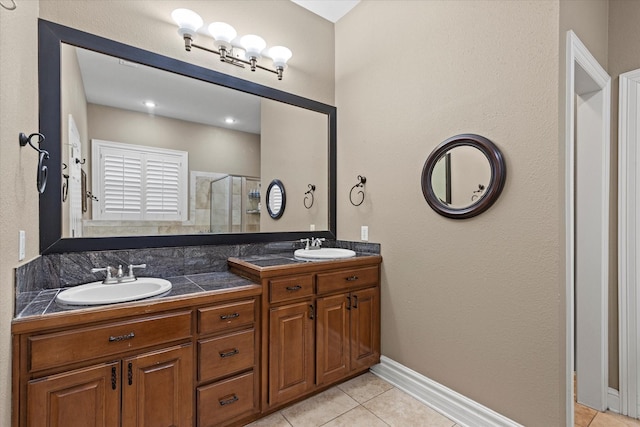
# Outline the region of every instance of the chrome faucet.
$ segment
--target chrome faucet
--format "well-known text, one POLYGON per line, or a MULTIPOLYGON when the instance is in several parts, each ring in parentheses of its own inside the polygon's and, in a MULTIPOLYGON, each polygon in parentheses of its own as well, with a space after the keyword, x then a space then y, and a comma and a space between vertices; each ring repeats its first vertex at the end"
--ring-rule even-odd
POLYGON ((112 276, 112 267, 108 266, 104 268, 92 268, 90 272, 94 273, 102 271, 106 271, 106 276, 102 283, 105 284, 112 284, 126 282, 131 282, 137 280, 133 273, 133 268, 146 268, 146 264, 142 264, 136 265, 130 264, 128 267, 128 272, 126 276, 124 274, 122 265, 119 265, 115 277, 112 276))

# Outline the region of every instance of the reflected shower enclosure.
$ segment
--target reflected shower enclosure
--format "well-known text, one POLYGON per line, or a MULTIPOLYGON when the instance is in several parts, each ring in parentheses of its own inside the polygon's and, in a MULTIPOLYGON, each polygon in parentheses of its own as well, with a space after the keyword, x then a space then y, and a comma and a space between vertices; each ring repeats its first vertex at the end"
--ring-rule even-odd
POLYGON ((211 181, 210 188, 210 232, 215 233, 260 232, 261 188, 259 179, 248 177, 228 175, 211 181))

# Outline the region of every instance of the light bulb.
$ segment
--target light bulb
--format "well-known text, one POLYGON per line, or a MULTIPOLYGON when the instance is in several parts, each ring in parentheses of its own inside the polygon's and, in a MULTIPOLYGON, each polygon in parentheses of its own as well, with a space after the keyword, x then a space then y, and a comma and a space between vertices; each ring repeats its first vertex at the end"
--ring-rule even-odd
POLYGON ((189 35, 189 36, 193 37, 199 28, 203 26, 203 21, 201 17, 196 13, 188 9, 180 8, 174 10, 171 15, 173 19, 179 27, 178 32, 181 36, 189 35))
POLYGON ((222 22, 214 22, 208 26, 208 30, 212 37, 218 42, 223 42, 229 45, 234 38, 236 38, 237 34, 236 30, 230 25, 226 23, 222 22))
POLYGON ((245 50, 247 58, 260 58, 262 50, 264 50, 266 46, 265 40, 260 37, 256 35, 245 35, 240 39, 240 43, 245 50))
POLYGON ((277 68, 279 67, 284 68, 287 62, 292 56, 291 50, 283 46, 274 46, 269 49, 268 54, 272 58, 274 66, 277 68))

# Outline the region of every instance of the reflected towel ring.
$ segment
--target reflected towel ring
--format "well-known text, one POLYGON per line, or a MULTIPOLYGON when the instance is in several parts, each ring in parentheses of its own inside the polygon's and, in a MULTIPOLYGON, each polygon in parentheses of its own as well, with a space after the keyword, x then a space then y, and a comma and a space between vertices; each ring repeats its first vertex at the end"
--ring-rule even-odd
POLYGON ((360 181, 350 189, 349 197, 351 204, 355 206, 359 206, 363 203, 365 198, 365 194, 363 190, 360 190, 356 193, 361 195, 362 199, 360 202, 356 203, 354 201, 353 195, 353 191, 357 188, 364 188, 364 184, 366 183, 366 177, 359 175, 358 174, 357 179, 360 181))
POLYGON ((314 192, 316 188, 316 186, 312 184, 308 184, 309 190, 304 193, 305 195, 303 203, 305 207, 305 208, 309 209, 313 206, 314 202, 314 192), (310 200, 310 202, 307 201, 310 200))
POLYGON ((17 8, 17 4, 16 4, 15 0, 10 0, 12 4, 11 6, 7 6, 3 3, 0 0, 0 6, 1 6, 5 9, 11 11, 16 9, 17 8))
POLYGON ((37 173, 37 189, 40 194, 44 193, 46 188, 48 167, 43 163, 50 157, 48 151, 40 149, 33 144, 32 139, 36 136, 38 145, 44 142, 45 138, 43 134, 39 133, 33 133, 27 136, 23 133, 19 133, 19 140, 20 146, 24 147, 28 144, 37 151, 39 152, 39 157, 37 173))

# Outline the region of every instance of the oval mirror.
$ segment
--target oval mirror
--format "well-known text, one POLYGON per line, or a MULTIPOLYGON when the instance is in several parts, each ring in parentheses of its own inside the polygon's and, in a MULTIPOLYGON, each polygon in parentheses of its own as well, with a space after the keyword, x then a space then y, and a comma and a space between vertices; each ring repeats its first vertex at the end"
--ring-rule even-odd
POLYGON ((283 215, 286 204, 286 196, 284 187, 282 181, 275 179, 271 181, 268 187, 266 197, 267 209, 270 216, 274 219, 279 219, 283 215))
POLYGON ((506 166, 502 154, 495 144, 482 136, 471 134, 461 134, 448 139, 443 142, 429 155, 422 172, 422 190, 427 203, 438 213, 449 218, 460 219, 473 217, 485 211, 493 204, 500 194, 504 185, 506 177, 506 166))

